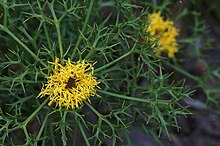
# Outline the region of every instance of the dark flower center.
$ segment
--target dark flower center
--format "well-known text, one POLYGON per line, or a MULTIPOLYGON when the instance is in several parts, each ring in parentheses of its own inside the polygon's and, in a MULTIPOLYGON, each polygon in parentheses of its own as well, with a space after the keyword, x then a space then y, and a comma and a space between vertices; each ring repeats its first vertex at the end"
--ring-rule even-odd
POLYGON ((68 80, 67 85, 66 83, 66 88, 75 88, 76 86, 76 82, 77 82, 75 78, 74 77, 70 77, 68 80))

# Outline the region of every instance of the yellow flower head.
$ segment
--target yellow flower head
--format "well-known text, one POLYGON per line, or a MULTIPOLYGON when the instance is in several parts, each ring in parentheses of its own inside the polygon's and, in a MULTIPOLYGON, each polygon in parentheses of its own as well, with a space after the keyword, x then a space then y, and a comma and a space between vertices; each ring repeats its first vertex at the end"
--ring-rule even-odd
POLYGON ((81 105, 84 100, 89 100, 89 96, 93 96, 96 94, 95 90, 98 86, 99 82, 97 82, 95 77, 93 76, 94 72, 93 64, 87 63, 84 60, 76 62, 71 63, 70 59, 65 63, 59 63, 59 59, 57 58, 56 58, 54 63, 50 63, 54 65, 54 73, 48 77, 48 80, 46 84, 44 84, 42 89, 38 97, 42 97, 46 95, 50 96, 50 100, 48 104, 49 106, 53 103, 60 107, 65 107, 66 109, 73 108, 78 108, 80 103, 81 105))
POLYGON ((164 20, 160 13, 161 12, 156 12, 158 13, 153 13, 149 15, 149 18, 150 24, 148 28, 148 30, 150 34, 155 36, 159 38, 159 44, 160 48, 158 50, 161 52, 167 52, 169 57, 173 57, 176 52, 178 51, 177 46, 178 48, 178 45, 176 41, 176 38, 179 34, 179 30, 174 26, 173 21, 168 20, 164 20))

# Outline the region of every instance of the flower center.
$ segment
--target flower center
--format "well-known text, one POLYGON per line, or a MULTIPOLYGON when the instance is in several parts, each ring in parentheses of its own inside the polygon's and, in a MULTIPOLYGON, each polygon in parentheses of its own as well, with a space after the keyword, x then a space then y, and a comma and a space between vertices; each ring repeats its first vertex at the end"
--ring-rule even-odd
POLYGON ((75 78, 74 77, 70 77, 68 80, 67 84, 66 85, 67 90, 69 88, 75 88, 76 86, 76 82, 77 82, 75 78))

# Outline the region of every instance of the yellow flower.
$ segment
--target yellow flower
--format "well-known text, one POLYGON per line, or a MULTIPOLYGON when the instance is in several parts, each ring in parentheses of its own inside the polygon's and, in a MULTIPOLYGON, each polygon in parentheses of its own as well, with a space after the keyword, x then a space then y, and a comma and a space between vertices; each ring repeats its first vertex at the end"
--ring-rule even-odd
POLYGON ((50 63, 54 65, 54 73, 48 77, 48 79, 47 83, 43 85, 42 89, 38 97, 42 97, 47 95, 50 96, 50 100, 48 104, 49 106, 53 103, 60 107, 65 107, 66 109, 73 108, 78 108, 80 103, 81 105, 85 99, 86 100, 90 101, 88 97, 93 96, 96 94, 95 90, 98 86, 99 82, 97 82, 95 77, 93 76, 94 72, 93 64, 87 63, 84 60, 76 62, 71 63, 70 59, 65 63, 59 63, 59 59, 57 58, 56 58, 54 63, 50 63))
MULTIPOLYGON (((160 46, 158 50, 161 52, 167 52, 169 57, 174 57, 174 54, 179 50, 177 49, 178 45, 176 39, 176 38, 179 34, 179 30, 174 26, 173 21, 168 20, 164 20, 160 13, 161 12, 156 12, 158 13, 153 13, 149 15, 149 18, 150 24, 148 28, 148 30, 150 34, 155 36, 159 38, 159 46, 160 46)), ((146 39, 148 39, 147 37, 146 39)))

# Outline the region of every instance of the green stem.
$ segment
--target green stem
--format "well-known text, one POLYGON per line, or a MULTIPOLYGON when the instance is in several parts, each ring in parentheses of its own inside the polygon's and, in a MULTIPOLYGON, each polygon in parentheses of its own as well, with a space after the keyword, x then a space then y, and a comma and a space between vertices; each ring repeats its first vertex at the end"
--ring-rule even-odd
POLYGON ((87 55, 87 56, 83 59, 88 60, 88 58, 96 52, 94 48, 91 48, 91 49, 87 55))
POLYGON ((77 122, 80 129, 82 135, 84 139, 87 146, 90 146, 88 139, 84 131, 80 122, 79 121, 77 122))
POLYGON ((48 98, 44 100, 44 101, 31 115, 23 122, 22 123, 22 124, 15 127, 12 127, 14 128, 7 130, 10 132, 17 130, 21 128, 25 128, 32 118, 33 119, 36 115, 48 101, 49 100, 49 96, 48 98))
MULTIPOLYGON (((40 83, 38 84, 43 83, 46 81, 37 81, 27 80, 23 80, 22 78, 22 82, 25 83, 31 84, 35 84, 40 83)), ((0 77, 0 81, 8 81, 15 80, 15 78, 13 77, 0 77)), ((19 82, 21 81, 17 80, 15 81, 19 82)), ((19 79, 20 79, 20 78, 19 77, 19 79)), ((2 89, 2 88, 1 87, 1 89, 2 89)))
POLYGON ((7 0, 6 0, 3 2, 4 7, 3 5, 4 13, 4 25, 6 28, 7 24, 8 12, 8 8, 4 3, 7 3, 7 0))
POLYGON ((47 67, 47 66, 42 60, 38 58, 39 57, 35 55, 28 47, 15 36, 8 28, 0 24, 0 29, 6 32, 7 33, 18 43, 29 53, 30 53, 30 55, 38 61, 45 67, 47 67))
POLYGON ((165 64, 179 72, 188 77, 198 82, 199 83, 202 81, 197 77, 180 68, 171 64, 165 63, 164 61, 165 64))
POLYGON ((74 125, 73 139, 73 146, 76 146, 76 142, 77 134, 77 129, 76 131, 77 127, 77 124, 74 125))
POLYGON ((63 58, 63 49, 61 36, 60 27, 60 22, 58 21, 54 23, 57 23, 55 24, 58 37, 58 40, 60 52, 60 57, 62 61, 63 58))
POLYGON ((54 133, 52 125, 53 126, 52 124, 48 125, 50 126, 50 135, 52 143, 52 146, 56 146, 56 143, 54 133))
POLYGON ((51 11, 52 16, 54 20, 55 21, 53 21, 56 28, 58 39, 60 54, 61 61, 63 58, 63 49, 61 36, 60 27, 60 21, 62 20, 58 20, 53 7, 54 3, 54 2, 53 0, 51 4, 49 4, 49 7, 51 11))
POLYGON ((146 99, 140 98, 127 96, 114 93, 105 91, 103 90, 96 90, 99 92, 110 96, 117 97, 123 99, 134 101, 141 102, 149 103, 151 101, 146 99))
POLYGON ((27 127, 25 125, 23 128, 23 131, 25 135, 25 139, 26 141, 24 145, 29 145, 29 144, 31 140, 31 139, 27 130, 27 127))
POLYGON ((132 53, 134 48, 135 48, 136 44, 135 44, 133 48, 128 52, 117 59, 99 68, 95 70, 95 73, 99 72, 103 70, 116 63, 124 58, 128 56, 132 53))
POLYGON ((47 113, 46 115, 40 129, 36 137, 35 145, 36 144, 37 146, 37 143, 39 140, 43 132, 43 131, 45 128, 47 121, 47 120, 49 116, 47 113))
MULTIPOLYGON (((43 27, 44 31, 47 41, 48 45, 50 50, 53 55, 52 56, 54 57, 52 46, 50 40, 49 34, 47 30, 46 24, 44 23, 43 22, 43 27)), ((44 12, 39 1, 37 1, 40 12, 40 13, 43 17, 44 15, 45 17, 44 12)), ((54 58, 53 57, 53 59, 54 59, 54 58)))
POLYGON ((86 16, 85 21, 83 26, 79 37, 74 48, 74 50, 71 57, 71 60, 74 58, 76 51, 80 43, 82 38, 82 34, 83 34, 86 28, 90 15, 93 7, 94 1, 95 0, 91 0, 90 2, 88 11, 86 16))
POLYGON ((64 111, 63 117, 62 118, 62 122, 60 127, 61 131, 61 137, 63 144, 63 146, 66 146, 67 144, 66 130, 66 121, 67 111, 64 111))
MULTIPOLYGON (((49 34, 47 30, 46 24, 44 23, 43 22, 43 27, 44 31, 47 41, 48 45, 50 50, 53 55, 52 56, 54 57, 54 54, 52 46, 50 40, 49 34)), ((54 59, 55 58, 53 58, 53 59, 54 59)))
POLYGON ((85 100, 86 105, 99 117, 103 117, 102 116, 98 111, 97 113, 97 110, 92 107, 94 106, 90 106, 92 105, 86 101, 85 100))
POLYGON ((117 26, 119 22, 120 14, 120 2, 119 1, 121 0, 116 0, 117 6, 117 14, 116 21, 115 25, 117 26))
POLYGON ((22 123, 25 125, 27 125, 37 114, 44 106, 48 101, 49 100, 49 96, 47 99, 46 98, 42 104, 41 102, 41 104, 28 118, 22 123))

